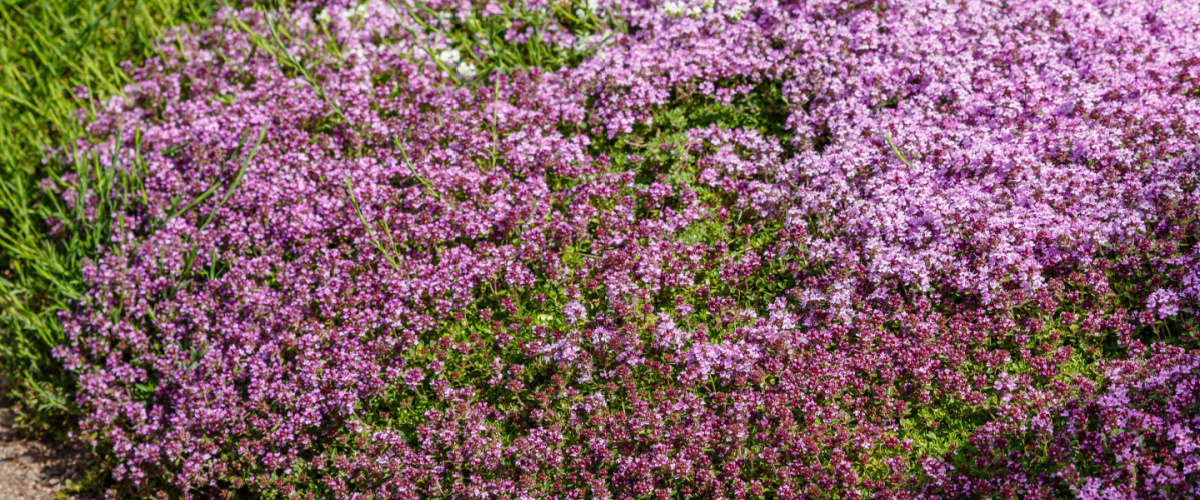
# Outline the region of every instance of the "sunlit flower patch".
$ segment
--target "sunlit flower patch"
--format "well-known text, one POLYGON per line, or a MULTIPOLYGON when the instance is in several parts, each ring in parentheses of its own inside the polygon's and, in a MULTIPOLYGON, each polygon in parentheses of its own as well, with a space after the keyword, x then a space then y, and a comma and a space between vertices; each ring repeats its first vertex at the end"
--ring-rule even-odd
POLYGON ((136 70, 126 95, 101 104, 80 153, 112 167, 67 180, 107 191, 79 208, 115 216, 110 244, 85 272, 91 290, 63 320, 71 341, 56 353, 78 376, 84 416, 73 436, 112 472, 112 495, 274 495, 328 498, 1186 498, 1200 495, 1200 249, 1196 248, 1200 194, 1200 5, 1190 1, 1034 2, 591 1, 572 3, 305 3, 286 13, 224 10, 208 31, 169 37, 161 57, 136 70))

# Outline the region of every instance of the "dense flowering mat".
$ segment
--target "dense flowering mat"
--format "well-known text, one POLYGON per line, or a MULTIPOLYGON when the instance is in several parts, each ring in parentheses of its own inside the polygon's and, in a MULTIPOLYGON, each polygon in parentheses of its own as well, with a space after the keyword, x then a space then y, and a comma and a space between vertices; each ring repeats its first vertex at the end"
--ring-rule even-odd
POLYGON ((1200 496, 1200 249, 1196 247, 1200 196, 1200 3, 1189 1, 597 1, 569 5, 528 2, 521 9, 548 12, 544 26, 508 23, 502 43, 520 45, 532 38, 579 56, 559 67, 496 70, 482 63, 497 47, 449 35, 513 11, 503 4, 304 3, 285 14, 228 10, 205 32, 168 37, 161 57, 138 69, 127 96, 100 104, 88 125, 97 140, 80 145, 97 168, 67 180, 92 190, 77 208, 113 224, 111 244, 85 272, 92 290, 64 320, 71 341, 57 354, 78 376, 84 417, 73 436, 112 471, 115 495, 407 498, 843 498, 983 497, 1179 498, 1200 496))

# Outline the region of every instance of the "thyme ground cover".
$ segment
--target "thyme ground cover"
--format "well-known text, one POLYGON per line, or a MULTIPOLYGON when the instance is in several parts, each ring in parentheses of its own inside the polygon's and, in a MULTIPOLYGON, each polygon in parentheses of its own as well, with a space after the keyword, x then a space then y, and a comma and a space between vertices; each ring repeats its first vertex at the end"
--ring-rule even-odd
POLYGON ((177 32, 134 76, 123 97, 96 101, 82 115, 90 135, 61 156, 87 168, 43 186, 85 217, 111 228, 104 248, 83 269, 89 292, 60 317, 69 340, 54 353, 78 379, 79 424, 71 435, 112 474, 111 496, 406 498, 1184 498, 1200 495, 1200 327, 1200 249, 1196 248, 1200 161, 1200 8, 1191 2, 650 2, 600 0, 574 3, 302 3, 282 10, 224 9, 205 32, 177 32))

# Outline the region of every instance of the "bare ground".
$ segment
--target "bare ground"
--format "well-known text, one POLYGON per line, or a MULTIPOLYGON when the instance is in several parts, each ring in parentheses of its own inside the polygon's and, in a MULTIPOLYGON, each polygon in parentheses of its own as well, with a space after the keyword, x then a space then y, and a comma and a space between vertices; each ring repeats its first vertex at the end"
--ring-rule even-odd
POLYGON ((29 439, 17 432, 14 426, 14 415, 7 402, 0 401, 0 500, 53 499, 66 488, 66 481, 77 479, 83 468, 83 459, 80 453, 52 441, 29 439))

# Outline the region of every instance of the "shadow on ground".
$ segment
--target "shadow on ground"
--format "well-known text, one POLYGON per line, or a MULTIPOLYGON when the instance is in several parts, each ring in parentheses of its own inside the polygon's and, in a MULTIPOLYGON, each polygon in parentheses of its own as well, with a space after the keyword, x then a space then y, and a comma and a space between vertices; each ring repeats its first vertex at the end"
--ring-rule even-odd
POLYGON ((69 481, 77 480, 84 469, 84 458, 81 452, 49 440, 31 439, 15 429, 15 415, 11 407, 11 401, 0 399, 0 500, 53 499, 66 488, 69 481))

